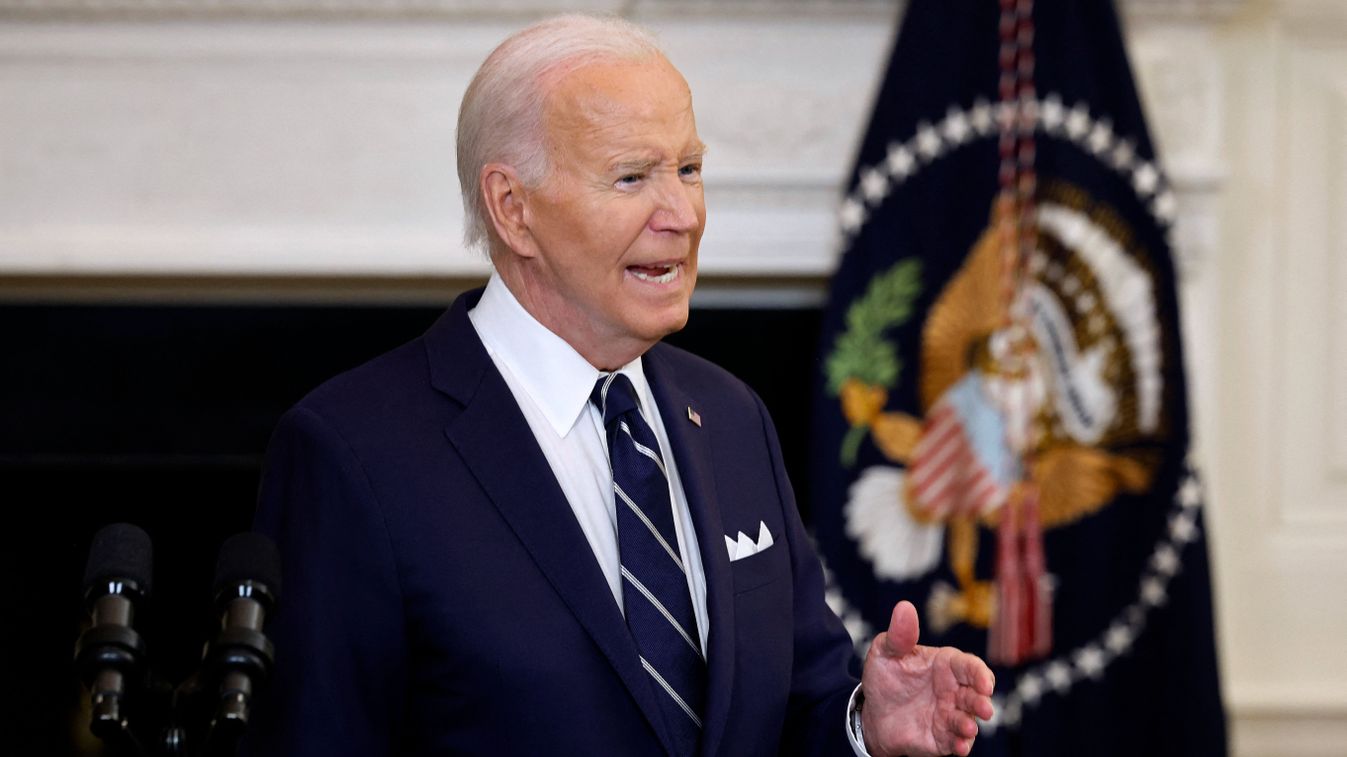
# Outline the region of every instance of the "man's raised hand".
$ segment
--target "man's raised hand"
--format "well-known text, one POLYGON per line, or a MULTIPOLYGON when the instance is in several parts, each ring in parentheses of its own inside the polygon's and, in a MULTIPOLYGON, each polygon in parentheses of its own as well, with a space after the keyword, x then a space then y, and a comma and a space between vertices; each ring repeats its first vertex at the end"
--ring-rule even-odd
POLYGON ((951 647, 934 648, 918 645, 919 628, 916 610, 910 602, 902 601, 895 605, 888 630, 877 635, 870 646, 861 678, 864 701, 861 714, 867 752, 876 757, 904 755, 911 757, 933 757, 950 754, 968 755, 978 730, 975 718, 988 719, 994 714, 990 697, 994 686, 994 674, 980 658, 951 647))

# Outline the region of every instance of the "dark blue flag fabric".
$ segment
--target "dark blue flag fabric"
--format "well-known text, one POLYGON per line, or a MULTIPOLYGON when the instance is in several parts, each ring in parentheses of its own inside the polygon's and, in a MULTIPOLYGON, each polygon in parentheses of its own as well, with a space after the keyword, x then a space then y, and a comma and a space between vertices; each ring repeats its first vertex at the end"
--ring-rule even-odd
POLYGON ((951 644, 985 656, 997 671, 996 716, 982 726, 977 755, 1224 755, 1227 739, 1219 691, 1201 487, 1189 459, 1189 419, 1170 234, 1177 203, 1148 136, 1113 6, 1105 0, 911 0, 840 212, 843 251, 825 312, 815 409, 813 522, 830 581, 829 598, 858 641, 885 628, 895 601, 908 598, 919 608, 924 644, 951 644))

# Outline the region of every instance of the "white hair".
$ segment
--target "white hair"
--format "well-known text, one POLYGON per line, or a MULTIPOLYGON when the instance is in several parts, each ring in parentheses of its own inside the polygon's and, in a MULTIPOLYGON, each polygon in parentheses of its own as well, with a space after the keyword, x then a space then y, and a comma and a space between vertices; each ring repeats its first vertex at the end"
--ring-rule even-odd
POLYGON ((558 75, 595 62, 610 60, 639 60, 664 55, 650 33, 630 22, 614 17, 569 14, 542 20, 508 37, 486 58, 467 88, 459 112, 457 138, 457 166, 465 214, 465 242, 469 247, 488 246, 490 224, 479 182, 482 167, 491 161, 512 165, 526 186, 537 187, 549 172, 545 148, 544 109, 547 88, 558 75))

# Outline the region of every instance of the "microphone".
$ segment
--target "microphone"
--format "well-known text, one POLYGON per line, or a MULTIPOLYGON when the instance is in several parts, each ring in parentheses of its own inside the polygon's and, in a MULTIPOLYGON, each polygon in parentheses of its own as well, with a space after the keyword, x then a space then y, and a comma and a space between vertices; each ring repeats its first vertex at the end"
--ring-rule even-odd
POLYGON ((208 742, 221 738, 231 741, 237 738, 247 726, 254 689, 265 681, 270 672, 274 656, 273 645, 262 632, 266 617, 280 599, 281 577, 279 552, 271 539, 254 531, 233 535, 222 545, 217 561, 215 581, 215 603, 221 615, 221 631, 207 651, 207 667, 219 681, 219 699, 208 742))
POLYGON ((92 624, 78 639, 75 652, 75 664, 91 693, 92 712, 90 730, 100 738, 106 740, 129 735, 125 704, 128 680, 135 682, 141 672, 145 655, 145 642, 132 626, 136 605, 151 593, 152 543, 144 530, 129 523, 115 523, 104 527, 95 535, 90 548, 83 582, 86 607, 91 614, 92 624))

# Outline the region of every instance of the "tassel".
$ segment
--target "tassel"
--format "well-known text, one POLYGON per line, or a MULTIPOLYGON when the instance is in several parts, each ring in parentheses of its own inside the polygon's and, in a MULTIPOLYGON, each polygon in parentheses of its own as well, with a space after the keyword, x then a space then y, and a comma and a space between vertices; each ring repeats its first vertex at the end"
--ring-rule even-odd
POLYGON ((1052 645, 1052 624, 1053 580, 1046 570, 1041 523, 1039 517, 1039 493, 1036 485, 1029 484, 1025 495, 1023 518, 1024 577, 1029 606, 1025 619, 1028 625, 1027 644, 1024 651, 1027 658, 1040 658, 1048 656, 1052 645))
POLYGON ((1034 484, 1025 482, 1018 486, 1004 508, 998 531, 997 565, 996 572, 997 604, 988 639, 988 658, 996 664, 1015 666, 1032 659, 1045 657, 1051 650, 1052 630, 1053 581, 1046 568, 1038 509, 1038 492, 1034 484))
POLYGON ((996 575, 997 597, 994 620, 989 630, 988 643, 988 657, 992 662, 1008 666, 1018 664, 1020 657, 1019 652, 1022 642, 1021 635, 1022 625, 1024 576, 1018 546, 1017 497, 1012 494, 1004 506, 998 530, 996 575))

